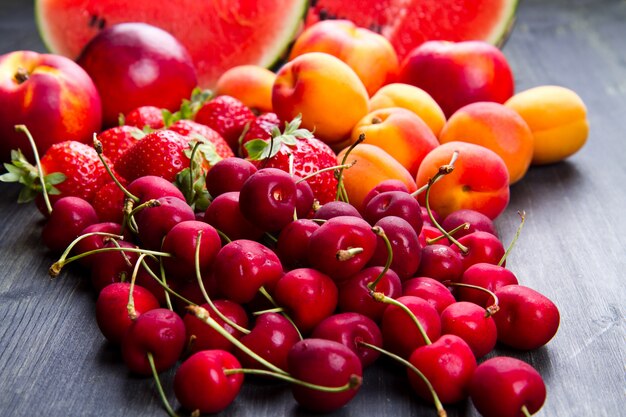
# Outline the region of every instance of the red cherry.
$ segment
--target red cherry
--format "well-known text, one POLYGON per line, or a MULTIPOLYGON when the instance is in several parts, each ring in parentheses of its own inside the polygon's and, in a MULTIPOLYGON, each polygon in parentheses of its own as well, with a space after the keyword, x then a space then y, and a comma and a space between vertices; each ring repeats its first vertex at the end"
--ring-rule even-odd
POLYGON ((464 236, 456 240, 468 249, 467 253, 461 253, 461 249, 456 245, 451 246, 453 250, 461 254, 461 257, 464 271, 474 264, 479 263, 485 263, 498 264, 504 255, 505 251, 501 241, 497 237, 490 233, 481 231, 477 231, 464 236))
MULTIPOLYGON (((469 396, 469 385, 477 364, 471 349, 464 340, 455 335, 444 335, 431 344, 417 348, 411 355, 409 359, 410 363, 420 370, 431 384, 442 403, 446 404, 459 402, 469 396)), ((433 402, 432 395, 423 381, 417 374, 409 369, 407 373, 412 387, 419 396, 428 401, 433 402)))
MULTIPOLYGON (((401 280, 405 280, 413 276, 418 269, 421 259, 422 247, 419 242, 418 235, 410 224, 405 220, 396 216, 386 216, 376 222, 374 226, 379 227, 383 230, 391 246, 393 256, 390 268, 398 275, 401 280)), ((371 266, 385 266, 389 255, 386 243, 381 236, 377 236, 377 243, 375 251, 368 264, 371 266)))
MULTIPOLYGON (((93 235, 82 238, 73 249, 75 254, 86 253, 104 247, 105 243, 108 239, 108 237, 99 235, 93 235)), ((121 225, 113 222, 103 222, 90 225, 81 231, 80 235, 86 235, 92 233, 108 233, 118 235, 121 233, 121 225)), ((93 256, 87 256, 80 259, 79 262, 86 267, 90 267, 94 258, 93 256)))
POLYGON ((329 412, 339 409, 349 402, 356 394, 360 386, 360 381, 362 377, 362 368, 360 360, 354 352, 342 344, 331 340, 309 338, 296 343, 288 353, 288 372, 295 378, 306 382, 329 387, 341 387, 349 384, 349 388, 339 392, 324 392, 292 383, 292 393, 295 399, 302 407, 314 412, 329 412))
POLYGON ((205 212, 204 221, 211 225, 232 240, 243 239, 255 240, 260 239, 264 232, 249 221, 244 217, 240 210, 239 201, 239 192, 234 191, 221 194, 215 198, 213 200, 205 212))
POLYGON ((441 314, 442 334, 453 334, 463 339, 469 346, 477 359, 482 357, 493 350, 496 344, 497 338, 497 329, 493 317, 486 315, 486 309, 473 303, 460 301, 449 305, 441 314))
POLYGON ((497 327, 498 341, 508 346, 518 349, 529 350, 541 347, 554 337, 559 327, 560 315, 558 308, 550 299, 531 288, 519 285, 509 285, 498 289, 495 293, 499 300, 499 311, 493 315, 494 320, 497 327))
POLYGON ((156 371, 161 372, 170 368, 177 362, 183 350, 185 343, 185 329, 183 321, 177 314, 167 309, 159 308, 144 312, 132 323, 122 341, 122 356, 126 365, 131 372, 143 375, 151 375, 152 372, 148 357, 149 352, 153 357, 156 371))
MULTIPOLYGON (((517 285, 518 281, 514 273, 504 267, 487 263, 478 263, 471 266, 463 272, 460 283, 481 287, 493 292, 506 285, 517 285)), ((467 287, 460 286, 455 288, 455 294, 459 300, 472 302, 480 306, 486 306, 493 302, 490 295, 484 291, 467 287)))
POLYGON ((416 277, 403 282, 403 286, 402 295, 409 295, 418 297, 424 299, 436 309, 439 314, 448 306, 456 301, 450 290, 444 285, 438 281, 427 277, 416 277))
POLYGON ((98 222, 98 218, 95 210, 89 202, 78 197, 69 196, 60 198, 54 205, 53 209, 42 230, 42 240, 45 246, 55 253, 62 253, 72 241, 77 238, 86 227, 98 222))
POLYGON ((366 195, 362 202, 363 207, 367 206, 370 200, 376 196, 384 192, 391 191, 399 191, 407 193, 409 192, 407 187, 405 183, 399 180, 393 179, 389 179, 383 181, 370 190, 366 195))
POLYGON ((546 397, 546 387, 540 374, 530 365, 520 360, 509 357, 495 357, 485 361, 476 368, 469 387, 471 400, 478 411, 485 417, 523 417, 522 407, 526 407, 527 415, 535 414, 542 406, 546 397))
POLYGON ((441 244, 431 244, 423 247, 422 251, 420 265, 415 275, 425 277, 429 277, 441 282, 450 281, 454 282, 459 280, 463 271, 463 264, 460 253, 449 246, 441 244))
POLYGON ((449 231, 468 222, 469 227, 466 229, 461 229, 453 236, 457 239, 468 234, 478 231, 482 231, 490 233, 497 237, 498 234, 492 219, 477 211, 469 209, 460 209, 449 214, 440 224, 446 231, 449 231))
MULTIPOLYGON (((103 288, 112 283, 116 282, 129 281, 138 258, 137 252, 123 251, 111 251, 109 252, 101 252, 88 256, 92 258, 91 277, 91 285, 98 294, 103 288)), ((121 241, 107 242, 103 247, 108 248, 120 247, 123 248, 137 248, 137 246, 127 241, 119 240, 121 241)))
POLYGON ((410 194, 400 191, 386 191, 372 198, 364 209, 364 217, 370 224, 374 224, 379 220, 387 216, 395 216, 405 219, 414 229, 418 236, 423 225, 420 203, 410 194))
POLYGON ((130 193, 139 199, 139 202, 134 204, 142 203, 154 199, 158 199, 162 197, 175 197, 184 200, 185 198, 181 191, 171 182, 161 177, 152 175, 146 175, 138 178, 132 181, 126 188, 130 193))
POLYGON ((341 201, 331 201, 324 204, 318 208, 315 212, 313 216, 314 219, 328 220, 335 217, 342 216, 352 216, 362 218, 361 214, 358 211, 355 207, 348 203, 341 201))
POLYGON ((221 350, 204 350, 194 354, 184 361, 177 370, 174 380, 174 392, 182 407, 190 411, 198 410, 202 414, 218 413, 226 408, 232 403, 239 393, 245 376, 241 373, 226 374, 224 370, 240 369, 241 365, 231 353, 221 350))
POLYGON ((213 165, 206 175, 206 187, 212 198, 216 197, 227 192, 240 191, 243 184, 251 175, 257 171, 256 166, 249 161, 242 158, 231 157, 223 159, 213 165))
POLYGON ((333 313, 337 307, 338 291, 335 282, 327 275, 314 269, 308 268, 298 268, 286 273, 277 281, 273 294, 275 300, 278 305, 284 308, 298 329, 304 334, 309 334, 319 322, 333 313))
MULTIPOLYGON (((380 322, 387 305, 374 299, 371 294, 372 289, 369 288, 369 284, 373 283, 384 269, 384 267, 368 267, 358 272, 348 279, 339 284, 339 301, 338 299, 339 310, 343 312, 355 312, 364 315, 368 317, 376 322, 380 322)), ((375 291, 394 299, 401 296, 402 288, 401 280, 393 270, 388 270, 376 285, 375 291)))
POLYGON ((183 221, 195 220, 195 215, 192 209, 185 201, 175 197, 162 197, 157 199, 159 206, 143 208, 134 215, 138 229, 138 237, 144 247, 150 249, 160 249, 165 235, 177 224, 183 221))
MULTIPOLYGON (((233 351, 236 347, 220 334, 200 320, 193 314, 188 312, 183 316, 183 320, 186 331, 186 337, 188 349, 193 353, 203 350, 218 349, 229 351, 233 351)), ((240 305, 229 300, 214 300, 213 304, 217 310, 229 320, 244 328, 248 327, 248 318, 245 309, 240 305)), ((229 333, 238 339, 242 337, 242 333, 223 320, 207 302, 200 306, 207 310, 218 324, 219 324, 229 333)))
POLYGON ((278 237, 275 250, 281 261, 285 269, 291 269, 305 267, 309 267, 308 256, 308 247, 310 235, 321 226, 317 223, 308 219, 299 219, 290 223, 282 229, 278 237))

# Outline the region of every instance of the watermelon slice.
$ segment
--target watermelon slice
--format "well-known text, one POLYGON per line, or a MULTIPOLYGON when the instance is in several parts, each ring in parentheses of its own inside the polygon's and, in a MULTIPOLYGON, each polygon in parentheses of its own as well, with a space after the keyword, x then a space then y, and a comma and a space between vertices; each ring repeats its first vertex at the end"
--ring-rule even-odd
POLYGON ((320 20, 331 19, 347 19, 362 27, 368 28, 385 36, 392 43, 401 61, 414 47, 428 40, 445 40, 449 41, 482 40, 499 46, 503 44, 513 26, 518 0, 334 0, 318 0, 313 2, 307 14, 306 25, 309 26, 320 20))
POLYGON ((204 88, 212 88, 220 75, 227 69, 240 64, 253 64, 269 67, 282 58, 301 25, 309 2, 305 0, 185 0, 169 1, 149 0, 145 1, 109 0, 36 0, 35 8, 40 35, 50 52, 76 59, 85 44, 102 28, 117 23, 133 21, 145 22, 166 30, 171 33, 185 45, 192 57, 199 75, 199 83, 204 88))

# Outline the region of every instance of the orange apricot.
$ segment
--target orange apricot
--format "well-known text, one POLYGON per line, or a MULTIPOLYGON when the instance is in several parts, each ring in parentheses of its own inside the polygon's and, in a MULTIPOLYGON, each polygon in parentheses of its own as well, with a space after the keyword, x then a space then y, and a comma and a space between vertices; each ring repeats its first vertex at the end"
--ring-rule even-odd
POLYGON ((215 95, 228 95, 236 98, 248 107, 260 113, 272 111, 272 88, 276 77, 275 73, 263 67, 255 65, 241 65, 232 68, 223 73, 219 78, 216 85, 215 90, 215 95))

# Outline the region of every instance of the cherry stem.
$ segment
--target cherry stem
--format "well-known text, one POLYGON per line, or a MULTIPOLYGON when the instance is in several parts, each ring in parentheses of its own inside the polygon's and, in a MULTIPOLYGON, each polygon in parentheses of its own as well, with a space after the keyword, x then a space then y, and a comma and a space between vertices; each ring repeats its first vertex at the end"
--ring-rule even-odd
MULTIPOLYGON (((292 324, 298 335, 300 340, 304 339, 303 338, 302 334, 289 315, 285 312, 283 308, 278 305, 273 298, 265 288, 262 285, 259 289, 259 292, 277 309, 281 309, 280 313, 292 324)), ((269 309, 264 312, 271 312, 269 309)))
POLYGON ((254 316, 258 316, 267 313, 282 313, 284 312, 284 308, 280 307, 276 307, 272 308, 263 310, 256 311, 252 313, 254 316))
POLYGON ((166 299, 168 303, 168 308, 169 306, 171 310, 171 303, 169 300, 169 293, 175 296, 181 300, 185 303, 189 305, 196 305, 195 303, 187 299, 167 286, 165 280, 158 277, 152 270, 146 262, 142 260, 142 265, 146 270, 151 277, 163 288, 166 294, 166 299))
POLYGON ((142 253, 152 255, 164 257, 171 257, 172 255, 168 253, 138 248, 125 248, 117 246, 118 247, 105 247, 82 253, 66 259, 60 259, 53 264, 49 269, 49 274, 51 277, 55 277, 59 275, 63 267, 70 263, 88 256, 99 253, 118 251, 123 253, 126 252, 130 252, 142 254, 142 253))
MULTIPOLYGON (((93 236, 98 236, 109 237, 114 239, 118 239, 122 240, 124 237, 120 235, 104 232, 89 232, 91 233, 86 233, 77 237, 70 243, 62 254, 57 262, 65 262, 65 260, 69 255, 71 251, 75 246, 77 244, 82 240, 88 237, 93 236)), ((59 274, 53 275, 55 276, 59 274)))
POLYGON ((209 311, 200 306, 191 305, 186 308, 192 312, 195 316, 220 334, 242 351, 272 371, 285 375, 289 374, 287 372, 279 368, 259 355, 233 336, 211 317, 209 311))
POLYGON ((407 306, 393 298, 389 297, 382 293, 378 292, 370 291, 370 295, 376 301, 397 306, 407 314, 408 314, 411 319, 417 327, 426 345, 432 344, 431 340, 426 333, 423 327, 415 315, 407 306))
POLYGON ((485 315, 486 319, 499 311, 499 300, 496 294, 492 291, 486 288, 479 286, 470 284, 447 281, 443 285, 449 286, 453 286, 469 288, 484 292, 490 295, 493 300, 493 304, 485 308, 486 312, 485 315))
POLYGON ((531 417, 532 415, 527 408, 526 405, 522 405, 521 410, 521 411, 525 417, 531 417))
MULTIPOLYGON (((443 178, 443 175, 439 176, 435 175, 432 179, 430 179, 428 183, 417 189, 417 190, 410 194, 411 196, 416 197, 420 194, 424 192, 431 186, 430 182, 435 183, 443 178)), ((452 172, 455 163, 458 158, 459 151, 454 151, 450 161, 448 165, 444 165, 444 167, 450 167, 450 172, 447 173, 452 172)), ((441 171, 441 166, 440 169, 441 171)))
POLYGON ((420 370, 407 360, 399 356, 372 344, 360 340, 356 342, 365 347, 369 348, 387 356, 403 364, 404 365, 420 377, 427 387, 431 394, 439 417, 445 417, 448 415, 444 409, 442 404, 439 399, 437 394, 429 380, 427 378, 420 370))
POLYGON ((376 292, 376 287, 382 278, 383 278, 390 268, 393 258, 393 251, 390 240, 386 235, 383 229, 379 226, 375 226, 371 229, 378 237, 382 238, 386 246, 387 252, 388 254, 385 266, 375 280, 367 284, 367 288, 371 291, 376 292))
MULTIPOLYGON (((167 286, 167 280, 165 270, 162 257, 158 259, 159 265, 159 270, 161 279, 163 283, 167 286)), ((164 294, 165 295, 166 303, 169 310, 174 311, 168 291, 164 294)))
POLYGON ((320 169, 304 177, 303 177, 296 181, 296 185, 307 180, 319 174, 330 171, 334 171, 340 169, 347 169, 351 167, 355 164, 356 164, 356 160, 354 160, 350 163, 328 167, 321 169, 320 169))
POLYGON ((40 159, 35 141, 27 127, 23 124, 19 124, 14 127, 16 131, 24 133, 27 137, 33 152, 40 182, 42 187, 42 192, 47 212, 51 214, 53 209, 51 204, 47 190, 43 169, 41 165, 40 159))
POLYGON ((103 146, 101 142, 97 139, 97 135, 95 132, 93 135, 93 146, 97 154, 105 169, 116 185, 119 187, 126 197, 132 200, 136 203, 140 201, 138 197, 129 192, 120 182, 112 171, 109 165, 104 158, 103 153, 103 146))
POLYGON ((201 239, 203 232, 202 230, 198 230, 195 248, 195 272, 197 281, 203 296, 205 300, 214 311, 217 316, 223 321, 238 331, 244 334, 249 334, 251 331, 239 325, 222 313, 214 304, 206 290, 203 282, 201 273, 200 268, 200 253, 201 239))
MULTIPOLYGON (((348 201, 343 182, 343 172, 347 168, 343 167, 336 171, 337 185, 337 191, 335 200, 341 200, 347 202, 348 201)), ((365 140, 365 134, 361 133, 356 141, 350 145, 344 154, 340 166, 346 165, 347 159, 352 150, 359 144, 365 140)))
MULTIPOLYGON (((456 227, 448 232, 451 236, 461 230, 468 230, 470 226, 470 224, 466 222, 456 227)), ((426 243, 428 244, 432 244, 444 238, 446 238, 446 236, 442 234, 442 235, 432 238, 426 239, 426 243)))
POLYGON ((163 405, 167 412, 170 417, 178 417, 178 416, 173 409, 170 404, 166 396, 162 385, 154 362, 154 358, 152 352, 146 352, 147 357, 159 395, 162 401, 163 405))
POLYGON ((134 321, 138 316, 135 306, 133 293, 135 285, 136 278, 140 267, 142 263, 144 258, 149 255, 145 254, 141 254, 138 258, 137 262, 134 266, 132 274, 129 289, 129 293, 127 307, 128 315, 130 319, 134 321))
POLYGON ((503 256, 500 260, 497 265, 502 266, 507 258, 518 239, 521 234, 521 231, 525 222, 526 216, 525 211, 521 210, 523 211, 518 211, 518 215, 520 216, 521 220, 513 239, 512 240, 503 256))
POLYGON ((191 153, 190 157, 189 178, 189 197, 192 201, 187 202, 190 203, 193 201, 195 192, 194 191, 194 186, 193 175, 194 167, 196 164, 195 160, 195 156, 198 150, 201 143, 200 141, 194 143, 191 153))
POLYGON ((355 256, 363 252, 365 250, 361 247, 354 247, 356 248, 341 249, 337 251, 336 255, 336 259, 339 261, 347 261, 351 259, 355 256))
POLYGON ((295 378, 290 375, 282 373, 278 374, 274 372, 266 370, 245 368, 233 369, 223 369, 225 375, 242 374, 250 374, 268 376, 274 377, 278 379, 318 391, 330 393, 337 393, 342 392, 359 387, 361 384, 362 380, 361 376, 355 374, 351 375, 348 382, 342 386, 334 387, 330 387, 311 383, 301 380, 295 378))

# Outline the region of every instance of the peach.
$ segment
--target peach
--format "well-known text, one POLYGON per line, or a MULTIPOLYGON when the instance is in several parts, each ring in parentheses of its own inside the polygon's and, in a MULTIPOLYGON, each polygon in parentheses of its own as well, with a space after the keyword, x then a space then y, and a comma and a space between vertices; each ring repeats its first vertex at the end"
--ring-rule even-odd
POLYGON ((368 113, 368 94, 365 87, 355 72, 345 63, 332 55, 320 52, 311 52, 299 56, 285 64, 278 72, 272 90, 272 102, 273 110, 282 121, 290 121, 300 114, 302 118, 301 127, 314 131, 316 137, 328 144, 335 150, 340 149, 349 137, 353 126, 368 113))
POLYGON ((456 141, 463 141, 485 146, 499 155, 504 161, 509 171, 510 184, 512 184, 520 180, 528 170, 533 154, 533 135, 528 125, 521 116, 511 109, 501 104, 493 102, 476 102, 463 107, 450 117, 441 132, 439 139, 441 143, 456 141))
MULTIPOLYGON (((417 188, 414 178, 403 166, 384 150, 377 146, 369 144, 362 143, 355 146, 348 156, 346 161, 349 163, 355 161, 354 165, 343 171, 343 181, 350 203, 360 211, 363 211, 363 202, 369 191, 384 180, 394 179, 402 182, 406 185, 409 192, 414 192, 417 188)), ((340 164, 347 150, 347 148, 339 152, 337 159, 340 164)))
MULTIPOLYGON (((454 170, 433 185, 429 193, 429 205, 437 214, 445 218, 448 214, 461 209, 472 209, 494 219, 504 211, 508 204, 510 196, 508 170, 502 158, 492 151, 482 146, 464 142, 449 142, 436 148, 425 157, 418 171, 415 182, 420 186, 425 185, 438 171, 440 166, 449 164, 455 150, 459 152, 458 158, 454 165, 454 170)), ((419 202, 424 206, 426 192, 419 194, 419 202)))
POLYGON ((217 81, 215 89, 215 95, 228 95, 236 98, 248 107, 254 110, 258 113, 272 112, 272 87, 276 77, 275 73, 263 67, 255 65, 240 65, 231 68, 223 73, 217 81))
POLYGON ((427 92, 420 88, 412 85, 401 83, 392 83, 382 87, 370 98, 369 107, 370 111, 391 107, 400 107, 405 108, 413 112, 421 118, 430 128, 436 137, 438 136, 446 121, 446 118, 441 108, 433 98, 427 92))
POLYGON ((50 54, 42 54, 31 51, 15 51, 0 56, 0 161, 9 162, 11 150, 19 148, 32 162, 33 153, 24 133, 16 132, 14 126, 18 124, 27 125, 34 138, 40 155, 55 143, 71 140, 87 143, 91 142, 93 133, 100 131, 102 122, 102 111, 101 100, 93 81, 81 67, 66 57, 50 54))
POLYGON ((338 58, 350 66, 360 78, 367 90, 368 94, 372 94, 394 77, 398 71, 399 63, 395 50, 389 41, 381 35, 368 29, 359 27, 349 20, 324 20, 309 27, 297 37, 290 54, 289 60, 308 52, 325 52, 338 58))
POLYGON ((367 115, 356 124, 352 131, 352 142, 356 142, 361 134, 365 134, 365 143, 375 145, 381 148, 403 165, 414 177, 422 160, 426 154, 439 145, 438 140, 423 120, 414 113, 406 109, 398 107, 391 107, 373 111, 367 115))
POLYGON ((589 128, 586 106, 580 97, 573 91, 567 88, 553 85, 545 85, 523 91, 515 95, 505 102, 505 106, 514 110, 525 120, 533 134, 534 148, 531 164, 548 164, 560 161, 572 155, 582 148, 588 138, 589 128))

